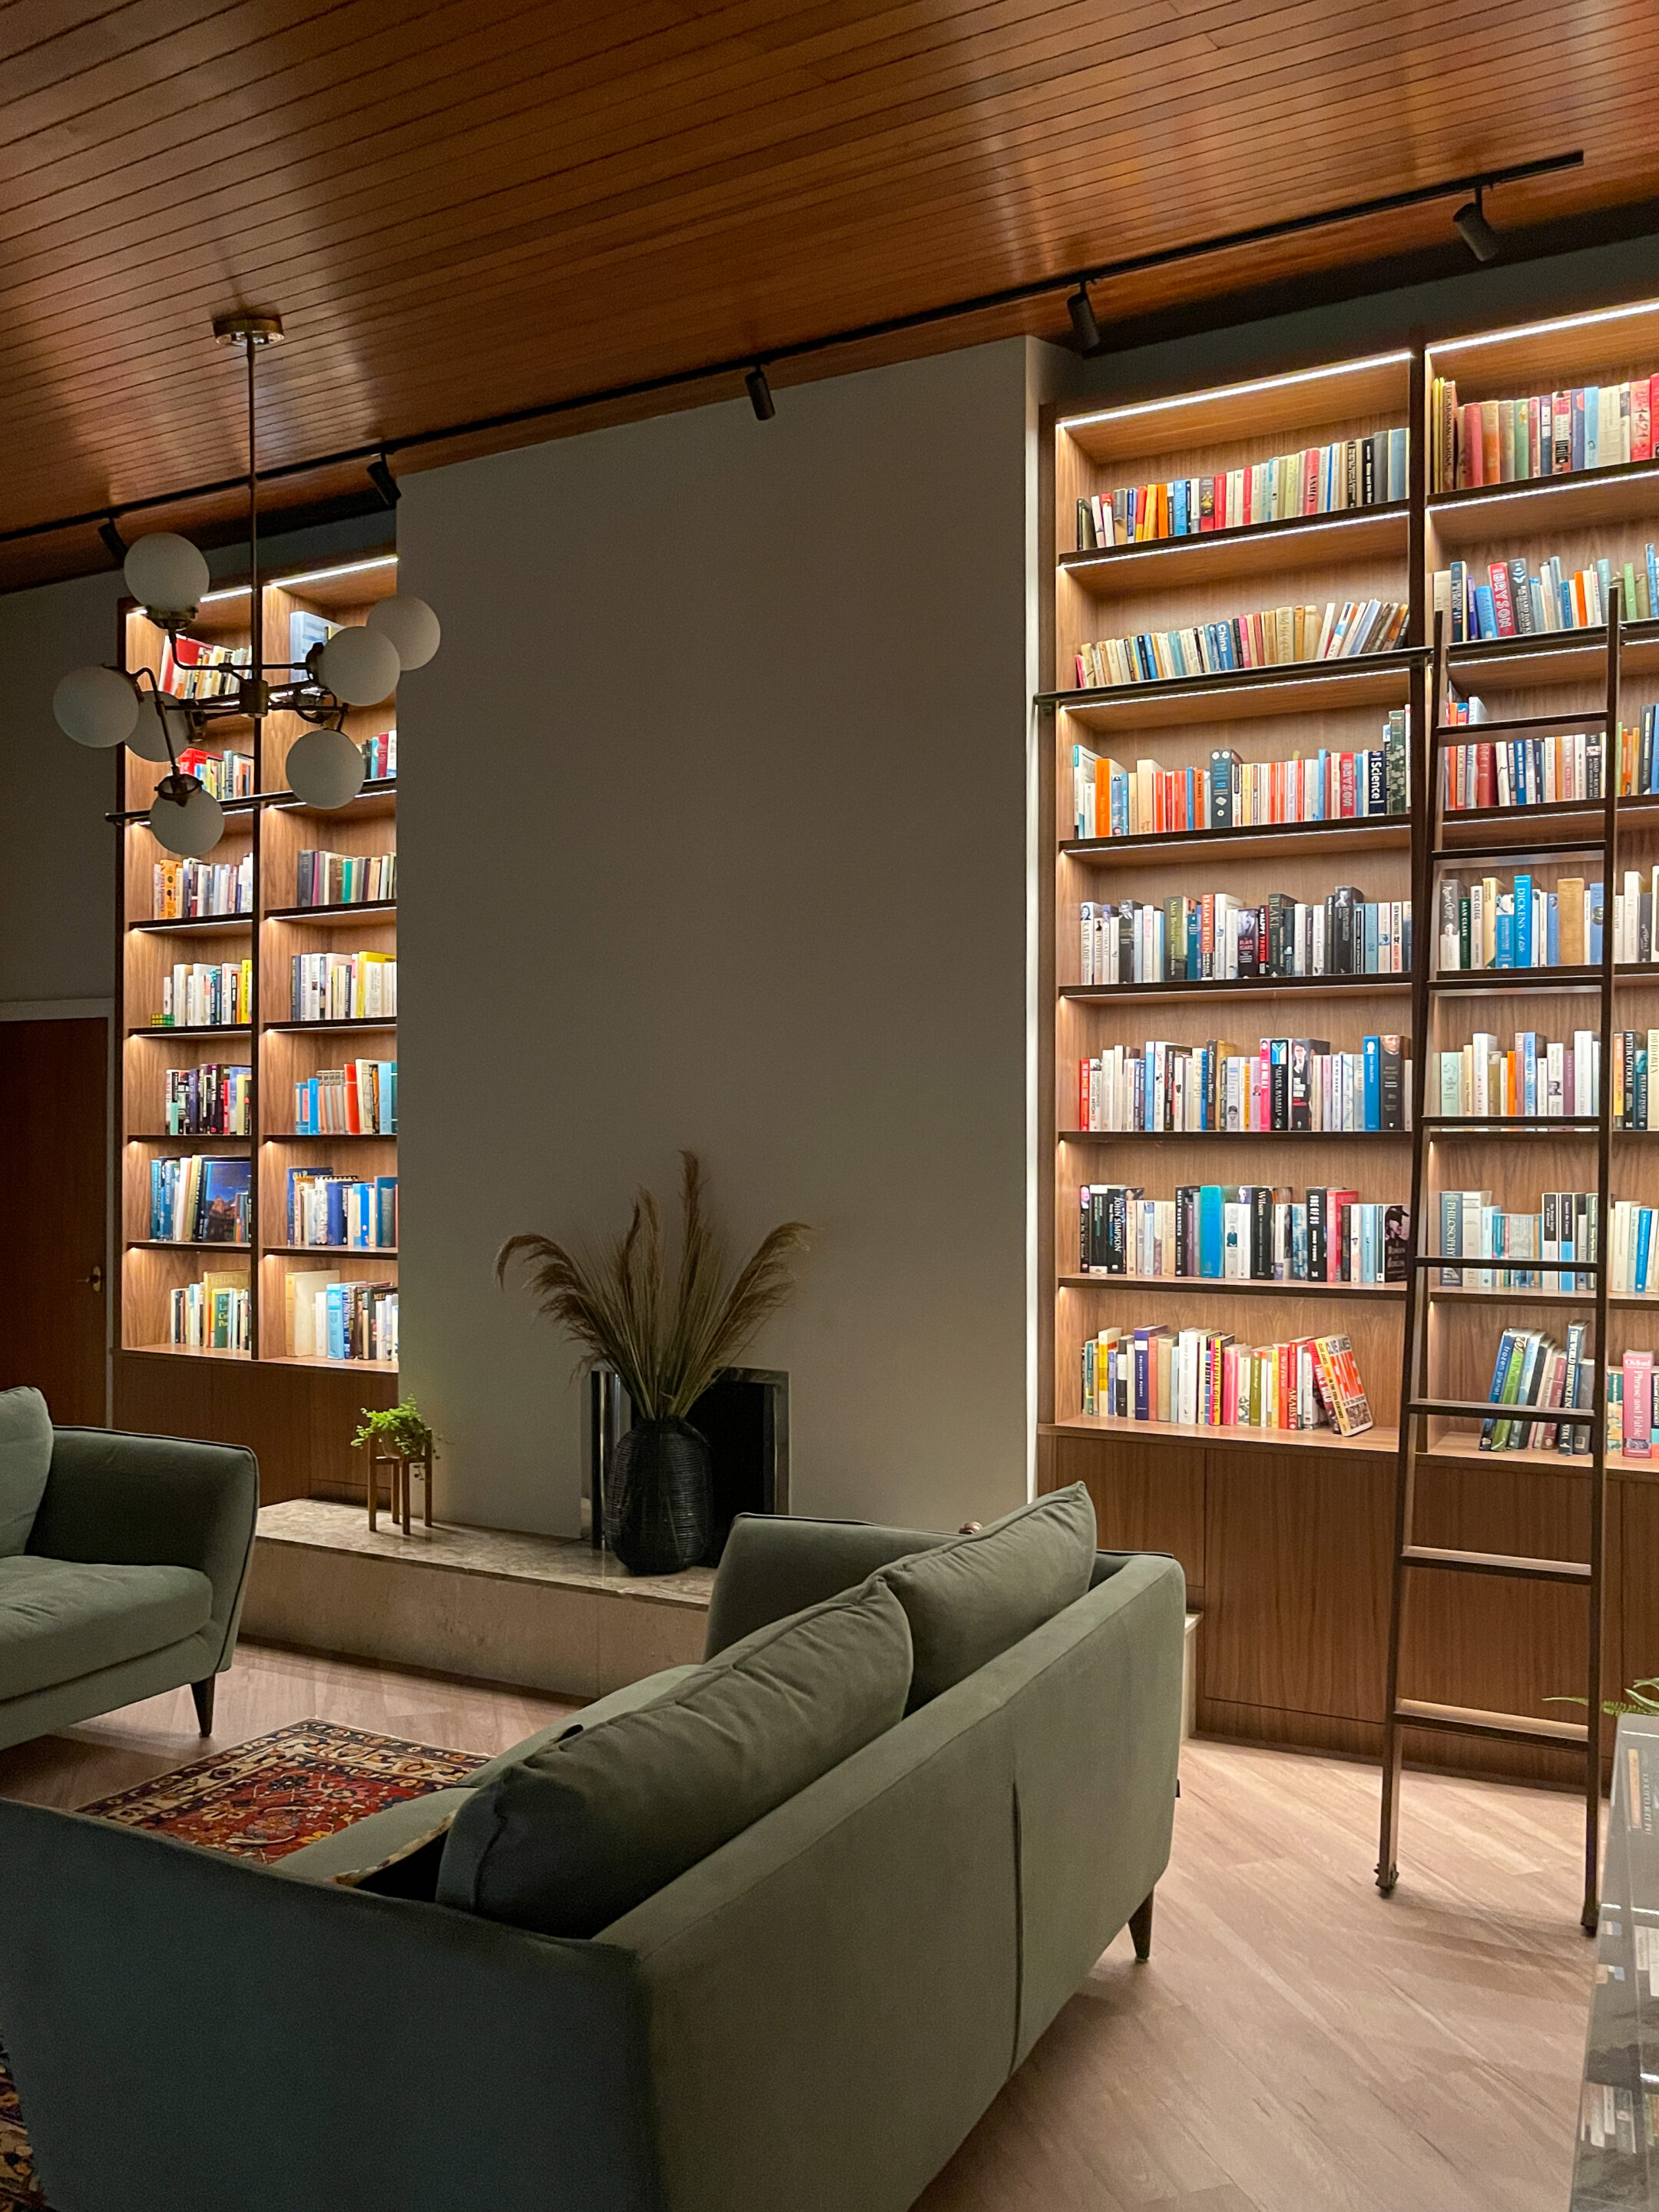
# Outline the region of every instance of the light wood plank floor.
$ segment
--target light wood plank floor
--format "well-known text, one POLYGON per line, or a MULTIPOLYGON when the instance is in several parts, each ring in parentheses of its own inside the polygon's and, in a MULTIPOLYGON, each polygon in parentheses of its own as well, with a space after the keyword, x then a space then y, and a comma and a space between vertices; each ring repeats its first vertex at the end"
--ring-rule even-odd
MULTIPOLYGON (((1571 1797, 1436 1776, 1407 1778, 1399 1892, 1383 1901, 1371 1885, 1377 1790, 1375 1770, 1345 1762, 1203 1741, 1186 1747, 1173 1864, 1158 1892, 1152 1964, 1140 1968, 1121 1936, 918 2208, 924 2212, 1560 2212, 1567 2194, 1593 1953, 1576 1925, 1579 1807, 1571 1797)), ((244 1645, 220 1689, 216 1735, 202 1746, 185 1690, 0 1756, 0 1794, 73 1807, 270 1729, 314 1716, 453 1748, 493 1753, 569 1709, 555 1699, 244 1645)))

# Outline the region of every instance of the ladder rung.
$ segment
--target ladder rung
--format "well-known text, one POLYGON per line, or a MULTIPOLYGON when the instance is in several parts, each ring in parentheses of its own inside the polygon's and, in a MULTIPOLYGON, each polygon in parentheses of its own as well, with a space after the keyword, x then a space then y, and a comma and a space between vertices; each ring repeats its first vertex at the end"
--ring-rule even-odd
POLYGON ((1549 840, 1487 846, 1437 846, 1431 856, 1435 863, 1558 858, 1605 854, 1607 840, 1603 837, 1595 839, 1549 840))
POLYGON ((1526 1272, 1559 1274, 1600 1274, 1601 1263, 1586 1260, 1539 1261, 1531 1257, 1522 1262, 1513 1256, 1502 1256, 1415 1254, 1408 1255, 1408 1264, 1419 1267, 1443 1267, 1460 1272, 1476 1272, 1482 1269, 1524 1268, 1526 1272))
POLYGON ((1412 1566, 1563 1583, 1588 1584, 1593 1574, 1589 1564, 1523 1556, 1470 1552, 1441 1547, 1409 1546, 1401 1554, 1401 1563, 1412 1566))
POLYGON ((1393 1717, 1402 1724, 1503 1741, 1585 1747, 1589 1742, 1587 1723, 1492 1712, 1413 1699, 1400 1699, 1393 1717))
POLYGON ((1561 728, 1574 731, 1591 726, 1604 726, 1607 719, 1607 709, 1588 709, 1565 714, 1511 718, 1500 720, 1460 724, 1439 724, 1435 726, 1434 736, 1449 743, 1481 742, 1477 732, 1510 733, 1561 728))
POLYGON ((1410 1416, 1477 1417, 1486 1419, 1547 1423, 1558 1425, 1588 1428, 1593 1425, 1594 1414, 1519 1402, 1504 1403, 1490 1401, 1439 1399, 1409 1400, 1404 1410, 1410 1416))

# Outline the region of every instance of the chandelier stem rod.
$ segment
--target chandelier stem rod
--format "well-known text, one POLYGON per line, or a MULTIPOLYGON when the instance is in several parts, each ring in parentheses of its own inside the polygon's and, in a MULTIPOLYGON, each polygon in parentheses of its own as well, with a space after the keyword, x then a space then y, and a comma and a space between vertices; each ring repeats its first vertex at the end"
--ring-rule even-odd
POLYGON ((257 496, 258 492, 255 340, 251 334, 245 340, 247 381, 248 443, 248 498, 250 574, 251 654, 256 708, 255 729, 257 757, 263 732, 263 714, 258 709, 263 685, 263 611, 259 592, 257 496))

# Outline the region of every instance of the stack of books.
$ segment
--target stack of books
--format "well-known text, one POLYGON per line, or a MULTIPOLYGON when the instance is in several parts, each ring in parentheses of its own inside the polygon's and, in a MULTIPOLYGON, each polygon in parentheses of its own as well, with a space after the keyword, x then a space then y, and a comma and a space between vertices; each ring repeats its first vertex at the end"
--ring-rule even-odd
POLYGON ((1496 1034, 1476 1032, 1468 1045, 1440 1053, 1430 1073, 1429 1103, 1437 1115, 1462 1118, 1540 1119, 1593 1116, 1600 1111, 1600 1039, 1598 1032, 1584 1030, 1574 1032, 1571 1042, 1551 1040, 1534 1030, 1516 1032, 1513 1050, 1501 1051, 1496 1034))
POLYGON ((200 1279, 169 1291, 168 1343, 193 1348, 251 1352, 252 1349, 251 1303, 246 1273, 209 1272, 200 1279))
POLYGON ((338 1175, 329 1168, 289 1168, 287 1176, 287 1241, 289 1245, 338 1249, 395 1249, 398 1242, 398 1177, 361 1178, 338 1175))
POLYGON ((1403 427, 1279 456, 1244 468, 1115 489, 1076 501, 1077 545, 1080 551, 1261 526, 1309 515, 1332 514, 1401 501, 1407 497, 1407 432, 1403 427))
POLYGON ((153 867, 152 919, 168 920, 252 914, 253 901, 252 860, 251 851, 237 863, 169 859, 157 861, 153 867))
POLYGON ((297 854, 295 904, 301 907, 333 906, 393 899, 396 896, 396 853, 362 856, 307 848, 297 854))
POLYGON ((336 1269, 289 1271, 284 1281, 286 1346, 289 1357, 374 1361, 395 1364, 398 1354, 397 1288, 387 1281, 343 1280, 336 1269))
POLYGON ((1135 1329, 1104 1329, 1082 1346, 1082 1412, 1086 1415, 1211 1427, 1243 1426, 1288 1431, 1331 1425, 1342 1437, 1357 1434, 1372 1426, 1372 1419, 1349 1338, 1346 1334, 1297 1339, 1254 1347, 1240 1346, 1227 1334, 1188 1328, 1176 1334, 1159 1322, 1135 1329))
POLYGON ((1451 644, 1602 627, 1614 582, 1622 586, 1621 620, 1649 620, 1659 601, 1659 556, 1652 542, 1647 543, 1641 563, 1624 562, 1620 568, 1604 557, 1582 571, 1566 568, 1559 556, 1550 556, 1533 575, 1524 557, 1489 563, 1483 573, 1459 560, 1434 574, 1432 605, 1447 616, 1451 644))
POLYGON ((254 968, 251 958, 222 963, 177 963, 161 979, 161 1010, 152 1026, 170 1027, 210 1027, 246 1025, 251 1019, 254 968))
POLYGON ((1085 1185, 1080 1189, 1079 1273, 1152 1279, 1376 1284, 1405 1282, 1410 1216, 1405 1205, 1362 1202, 1355 1191, 1310 1188, 1300 1202, 1288 1187, 1181 1185, 1170 1200, 1147 1199, 1140 1186, 1085 1185))
POLYGON ((1390 713, 1377 746, 1348 753, 1323 748, 1313 756, 1248 763, 1231 748, 1212 750, 1207 767, 1167 771, 1145 758, 1133 769, 1080 744, 1072 747, 1074 836, 1080 839, 1176 834, 1251 826, 1360 819, 1408 813, 1411 799, 1407 710, 1390 713))
POLYGON ((1441 1285, 1483 1291, 1537 1290, 1571 1294, 1595 1290, 1595 1277, 1557 1265, 1539 1266, 1537 1262, 1596 1261, 1599 1256, 1598 1197, 1595 1192, 1544 1192, 1536 1213, 1510 1213, 1493 1206, 1490 1190, 1445 1190, 1440 1192, 1440 1254, 1461 1262, 1473 1261, 1488 1264, 1446 1266, 1438 1270, 1441 1285))
POLYGON ((1285 892, 1270 893, 1261 905, 1248 904, 1227 891, 1172 897, 1155 902, 1085 901, 1080 906, 1080 983, 1084 987, 1320 975, 1408 975, 1411 968, 1411 901, 1369 902, 1356 886, 1337 886, 1321 902, 1301 901, 1285 892))
POLYGON ((157 1158, 150 1162, 149 1239, 155 1242, 234 1243, 245 1244, 249 1241, 252 1165, 248 1158, 196 1154, 186 1158, 157 1158))
POLYGON ((1164 1040, 1112 1046, 1078 1063, 1078 1129, 1088 1133, 1344 1133, 1405 1130, 1410 1124, 1412 1064, 1401 1033, 1364 1036, 1359 1052, 1333 1052, 1325 1038, 1262 1037, 1253 1049, 1222 1038, 1194 1048, 1164 1040))
POLYGON ((326 1022, 360 1018, 391 1019, 397 1012, 397 962, 394 956, 366 951, 346 954, 327 952, 292 956, 290 1020, 296 1022, 326 1022))
POLYGON ((1644 461, 1652 458, 1652 399, 1650 377, 1615 384, 1460 404, 1455 380, 1436 378, 1431 386, 1430 482, 1437 493, 1644 461))
POLYGON ((209 1063, 189 1068, 169 1068, 165 1071, 163 1107, 164 1131, 169 1136, 208 1134, 243 1136, 250 1134, 253 1070, 247 1065, 209 1063))
POLYGON ((295 1086, 295 1135, 357 1134, 395 1135, 397 1132, 397 1062, 358 1060, 342 1068, 320 1070, 315 1076, 297 1081, 295 1086))
POLYGON ((1365 601, 1285 605, 1231 616, 1200 626, 1109 638, 1084 644, 1074 657, 1079 689, 1114 687, 1315 660, 1332 660, 1389 651, 1404 633, 1409 612, 1406 604, 1373 599, 1365 601))
POLYGON ((235 696, 241 677, 252 672, 252 645, 216 645, 183 635, 163 637, 157 683, 160 691, 188 699, 235 696))
MULTIPOLYGON (((1515 1328, 1503 1331, 1487 1395, 1492 1404, 1538 1412, 1588 1411, 1594 1400, 1593 1331, 1589 1324, 1575 1322, 1567 1329, 1565 1346, 1541 1331, 1515 1328)), ((1543 1419, 1510 1416, 1492 1416, 1482 1422, 1479 1446, 1482 1451, 1533 1449, 1583 1454, 1589 1450, 1589 1428, 1543 1419)))
MULTIPOLYGON (((1561 877, 1552 890, 1541 886, 1530 872, 1517 872, 1507 884, 1494 874, 1465 883, 1456 875, 1442 874, 1438 887, 1438 972, 1444 974, 1484 969, 1543 969, 1599 963, 1602 957, 1603 884, 1575 876, 1561 877)), ((1614 896, 1615 957, 1623 958, 1627 919, 1650 914, 1651 902, 1633 872, 1627 878, 1628 896, 1614 896)))
POLYGON ((251 796, 255 789, 253 756, 228 750, 222 757, 210 754, 197 746, 181 750, 177 757, 180 772, 196 775, 210 795, 221 800, 251 796))

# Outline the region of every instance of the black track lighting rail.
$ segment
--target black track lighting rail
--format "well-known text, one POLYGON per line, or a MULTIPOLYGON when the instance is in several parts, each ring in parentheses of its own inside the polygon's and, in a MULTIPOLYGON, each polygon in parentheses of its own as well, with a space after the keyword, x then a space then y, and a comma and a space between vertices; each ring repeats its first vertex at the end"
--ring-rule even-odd
MULTIPOLYGON (((392 455, 559 418, 591 409, 646 399, 723 379, 741 378, 759 421, 775 415, 767 368, 1004 309, 1055 294, 1067 294, 1073 327, 1085 347, 1095 316, 1087 295, 1089 286, 1400 210, 1583 166, 1583 151, 1575 151, 1486 170, 1067 271, 784 344, 396 437, 389 437, 260 470, 262 483, 282 481, 361 463, 386 499, 392 455)), ((222 478, 0 532, 0 545, 92 526, 104 535, 118 520, 243 489, 246 476, 222 478)))

